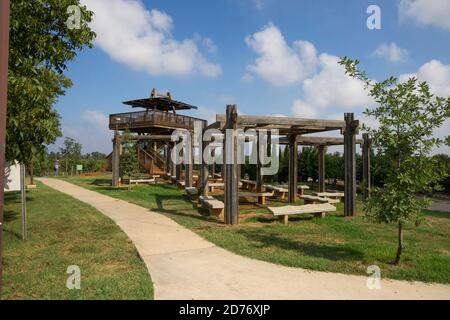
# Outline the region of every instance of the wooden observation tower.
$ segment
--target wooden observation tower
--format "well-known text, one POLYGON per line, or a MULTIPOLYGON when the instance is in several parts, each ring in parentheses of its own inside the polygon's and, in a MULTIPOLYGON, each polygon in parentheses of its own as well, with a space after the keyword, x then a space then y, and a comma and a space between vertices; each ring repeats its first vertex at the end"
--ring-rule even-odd
MULTIPOLYGON (((171 136, 174 130, 187 130, 193 133, 195 125, 204 128, 207 124, 206 120, 201 119, 179 114, 178 112, 192 109, 196 110, 198 107, 179 101, 173 100, 170 93, 164 95, 158 94, 154 88, 149 98, 127 101, 123 104, 136 108, 140 108, 145 109, 142 111, 114 114, 109 115, 109 129, 115 131, 111 161, 113 176, 112 184, 116 187, 119 183, 119 159, 121 151, 121 141, 123 137, 121 133, 127 130, 132 134, 132 139, 137 142, 137 152, 140 168, 142 172, 152 175, 180 175, 181 173, 176 173, 177 169, 172 163, 170 155, 174 144, 171 140, 171 136)), ((192 168, 186 168, 186 170, 192 170, 192 168)))

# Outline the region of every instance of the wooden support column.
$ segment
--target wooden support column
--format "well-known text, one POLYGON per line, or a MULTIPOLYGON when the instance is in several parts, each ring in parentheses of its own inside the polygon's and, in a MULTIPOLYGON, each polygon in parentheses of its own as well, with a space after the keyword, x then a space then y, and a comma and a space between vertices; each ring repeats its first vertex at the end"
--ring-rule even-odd
MULTIPOLYGON (((201 143, 201 147, 199 151, 200 153, 200 175, 199 192, 202 196, 207 197, 209 194, 209 170, 208 165, 205 160, 204 157, 204 153, 209 143, 202 140, 201 143)), ((201 140, 204 135, 205 129, 204 127, 202 130, 202 135, 201 140)))
POLYGON ((350 217, 355 216, 356 212, 356 162, 355 158, 356 150, 356 136, 359 125, 359 121, 354 120, 354 113, 345 113, 345 119, 346 125, 344 129, 344 151, 345 173, 345 182, 344 191, 345 195, 344 208, 344 213, 346 217, 350 217))
POLYGON ((213 148, 211 152, 211 156, 212 156, 214 160, 211 166, 212 167, 211 170, 211 174, 213 179, 215 179, 216 168, 216 164, 215 159, 216 148, 213 148))
POLYGON ((261 152, 259 140, 259 133, 258 131, 257 136, 258 138, 255 143, 256 143, 257 159, 256 170, 256 192, 262 192, 263 178, 261 173, 262 169, 262 167, 260 153, 261 152))
POLYGON ((362 188, 363 200, 367 200, 370 196, 371 184, 371 164, 370 166, 371 160, 370 161, 371 153, 371 146, 372 142, 370 137, 368 133, 365 133, 361 136, 363 136, 362 152, 363 168, 363 181, 362 188))
POLYGON ((326 187, 325 186, 325 155, 327 148, 325 145, 319 145, 318 147, 319 173, 319 192, 325 192, 326 187))
POLYGON ((186 160, 185 165, 185 186, 186 188, 190 187, 189 188, 193 186, 193 165, 194 159, 193 155, 194 145, 193 136, 193 132, 189 132, 188 139, 186 146, 186 150, 187 154, 185 160, 186 160))
POLYGON ((225 132, 224 165, 225 170, 223 170, 225 174, 224 181, 224 185, 225 193, 224 197, 225 201, 225 223, 232 225, 238 224, 239 220, 239 190, 238 165, 237 139, 236 134, 238 113, 236 105, 228 105, 226 111, 226 124, 225 129, 233 129, 233 131, 225 132), (227 139, 232 139, 232 144, 227 145, 227 139), (228 137, 231 133, 232 137, 228 137))
POLYGON ((289 196, 289 203, 295 203, 297 199, 298 179, 298 145, 296 140, 297 136, 295 135, 290 135, 289 138, 289 182, 288 186, 289 196))
POLYGON ((183 155, 183 151, 181 151, 181 153, 182 154, 176 153, 175 158, 176 156, 176 163, 179 163, 175 165, 175 170, 176 182, 180 181, 181 180, 182 170, 182 165, 179 160, 180 156, 182 157, 183 155))
POLYGON ((168 171, 169 164, 168 157, 168 145, 166 144, 164 144, 163 149, 164 168, 163 169, 165 175, 168 171))
POLYGON ((112 186, 116 187, 119 186, 120 168, 120 158, 121 140, 120 135, 117 130, 115 132, 113 142, 112 164, 112 186))

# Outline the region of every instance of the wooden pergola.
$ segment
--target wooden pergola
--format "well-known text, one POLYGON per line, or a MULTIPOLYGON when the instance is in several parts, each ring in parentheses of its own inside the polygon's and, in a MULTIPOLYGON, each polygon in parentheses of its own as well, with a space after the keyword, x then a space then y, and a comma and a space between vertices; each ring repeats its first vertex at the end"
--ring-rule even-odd
MULTIPOLYGON (((325 191, 325 154, 327 146, 344 145, 345 177, 345 192, 344 212, 347 217, 354 216, 356 212, 356 164, 355 157, 357 144, 363 145, 364 180, 363 195, 367 195, 370 188, 370 140, 367 135, 363 135, 363 140, 355 139, 359 129, 359 121, 354 118, 354 113, 346 113, 343 120, 330 120, 261 116, 238 115, 236 105, 228 105, 225 115, 216 115, 216 122, 206 127, 205 129, 219 129, 225 137, 232 132, 226 129, 252 129, 256 131, 276 129, 280 133, 280 144, 286 144, 289 148, 289 181, 288 186, 290 203, 294 203, 297 198, 298 178, 298 145, 308 145, 317 146, 319 150, 319 183, 321 192, 325 191), (344 138, 314 137, 306 134, 334 131, 338 129, 344 138)), ((233 134, 234 150, 227 150, 225 144, 223 154, 227 156, 231 163, 224 161, 224 180, 225 224, 238 224, 239 210, 239 193, 240 165, 238 161, 238 144, 237 137, 233 134)), ((200 193, 204 196, 208 196, 208 165, 202 160, 199 189, 200 193)), ((262 166, 258 155, 257 168, 256 191, 261 192, 263 185, 261 171, 262 166)), ((202 155, 208 143, 202 142, 202 155)))

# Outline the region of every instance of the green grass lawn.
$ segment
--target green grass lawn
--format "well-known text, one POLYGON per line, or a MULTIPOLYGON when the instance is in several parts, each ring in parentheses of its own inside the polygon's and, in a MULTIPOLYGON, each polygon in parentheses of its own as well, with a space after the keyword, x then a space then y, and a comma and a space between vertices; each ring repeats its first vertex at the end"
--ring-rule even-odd
MULTIPOLYGON (((214 243, 235 253, 266 261, 294 267, 300 267, 315 270, 365 275, 367 267, 374 264, 381 268, 382 276, 388 278, 431 282, 450 283, 450 213, 426 212, 428 223, 417 228, 409 227, 405 232, 406 248, 401 266, 394 266, 389 263, 395 258, 397 232, 396 225, 376 224, 367 222, 360 216, 348 220, 343 217, 343 205, 339 203, 337 213, 322 219, 305 216, 291 219, 288 225, 283 225, 271 216, 265 208, 258 208, 250 204, 241 204, 240 226, 229 227, 214 218, 206 217, 200 213, 194 204, 186 200, 181 191, 171 186, 135 186, 131 192, 124 188, 111 188, 109 176, 68 178, 68 181, 113 197, 131 202, 164 214, 214 243)), ((271 205, 285 205, 281 202, 272 202, 271 205)), ((358 210, 361 211, 361 202, 358 200, 358 210)))
POLYGON ((38 188, 28 191, 28 239, 25 243, 21 238, 20 193, 8 193, 4 196, 6 200, 4 234, 4 290, 2 299, 153 299, 153 289, 151 279, 133 244, 114 222, 90 206, 52 189, 38 182, 38 188), (78 265, 81 271, 81 290, 68 290, 65 283, 70 275, 66 273, 69 265, 78 265))

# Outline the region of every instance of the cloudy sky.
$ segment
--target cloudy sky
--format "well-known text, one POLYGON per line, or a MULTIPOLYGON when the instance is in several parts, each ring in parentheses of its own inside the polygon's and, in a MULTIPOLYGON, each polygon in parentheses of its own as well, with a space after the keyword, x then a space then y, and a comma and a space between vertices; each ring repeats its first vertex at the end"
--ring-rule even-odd
MULTIPOLYGON (((162 92, 170 91, 174 98, 199 106, 199 111, 188 113, 212 121, 216 113, 224 113, 226 104, 235 103, 242 114, 279 115, 309 118, 343 119, 343 112, 353 112, 370 125, 373 121, 363 118, 362 111, 373 103, 359 81, 348 78, 337 63, 339 57, 346 56, 359 59, 371 78, 382 80, 392 75, 404 79, 412 75, 428 81, 436 94, 450 96, 450 0, 348 0, 344 1, 268 0, 170 0, 81 0, 95 15, 91 28, 98 34, 94 49, 83 51, 69 67, 68 76, 73 79, 74 85, 58 103, 57 108, 61 114, 64 135, 77 139, 84 145, 83 152, 101 151, 107 153, 111 152, 111 132, 107 129, 108 114, 131 111, 121 101, 148 97, 153 87, 162 92), (367 28, 368 6, 376 4, 381 10, 381 30, 371 30, 367 28)), ((435 133, 441 137, 450 133, 450 124, 446 124, 435 133)), ((449 148, 441 148, 440 152, 449 153, 449 148)))

